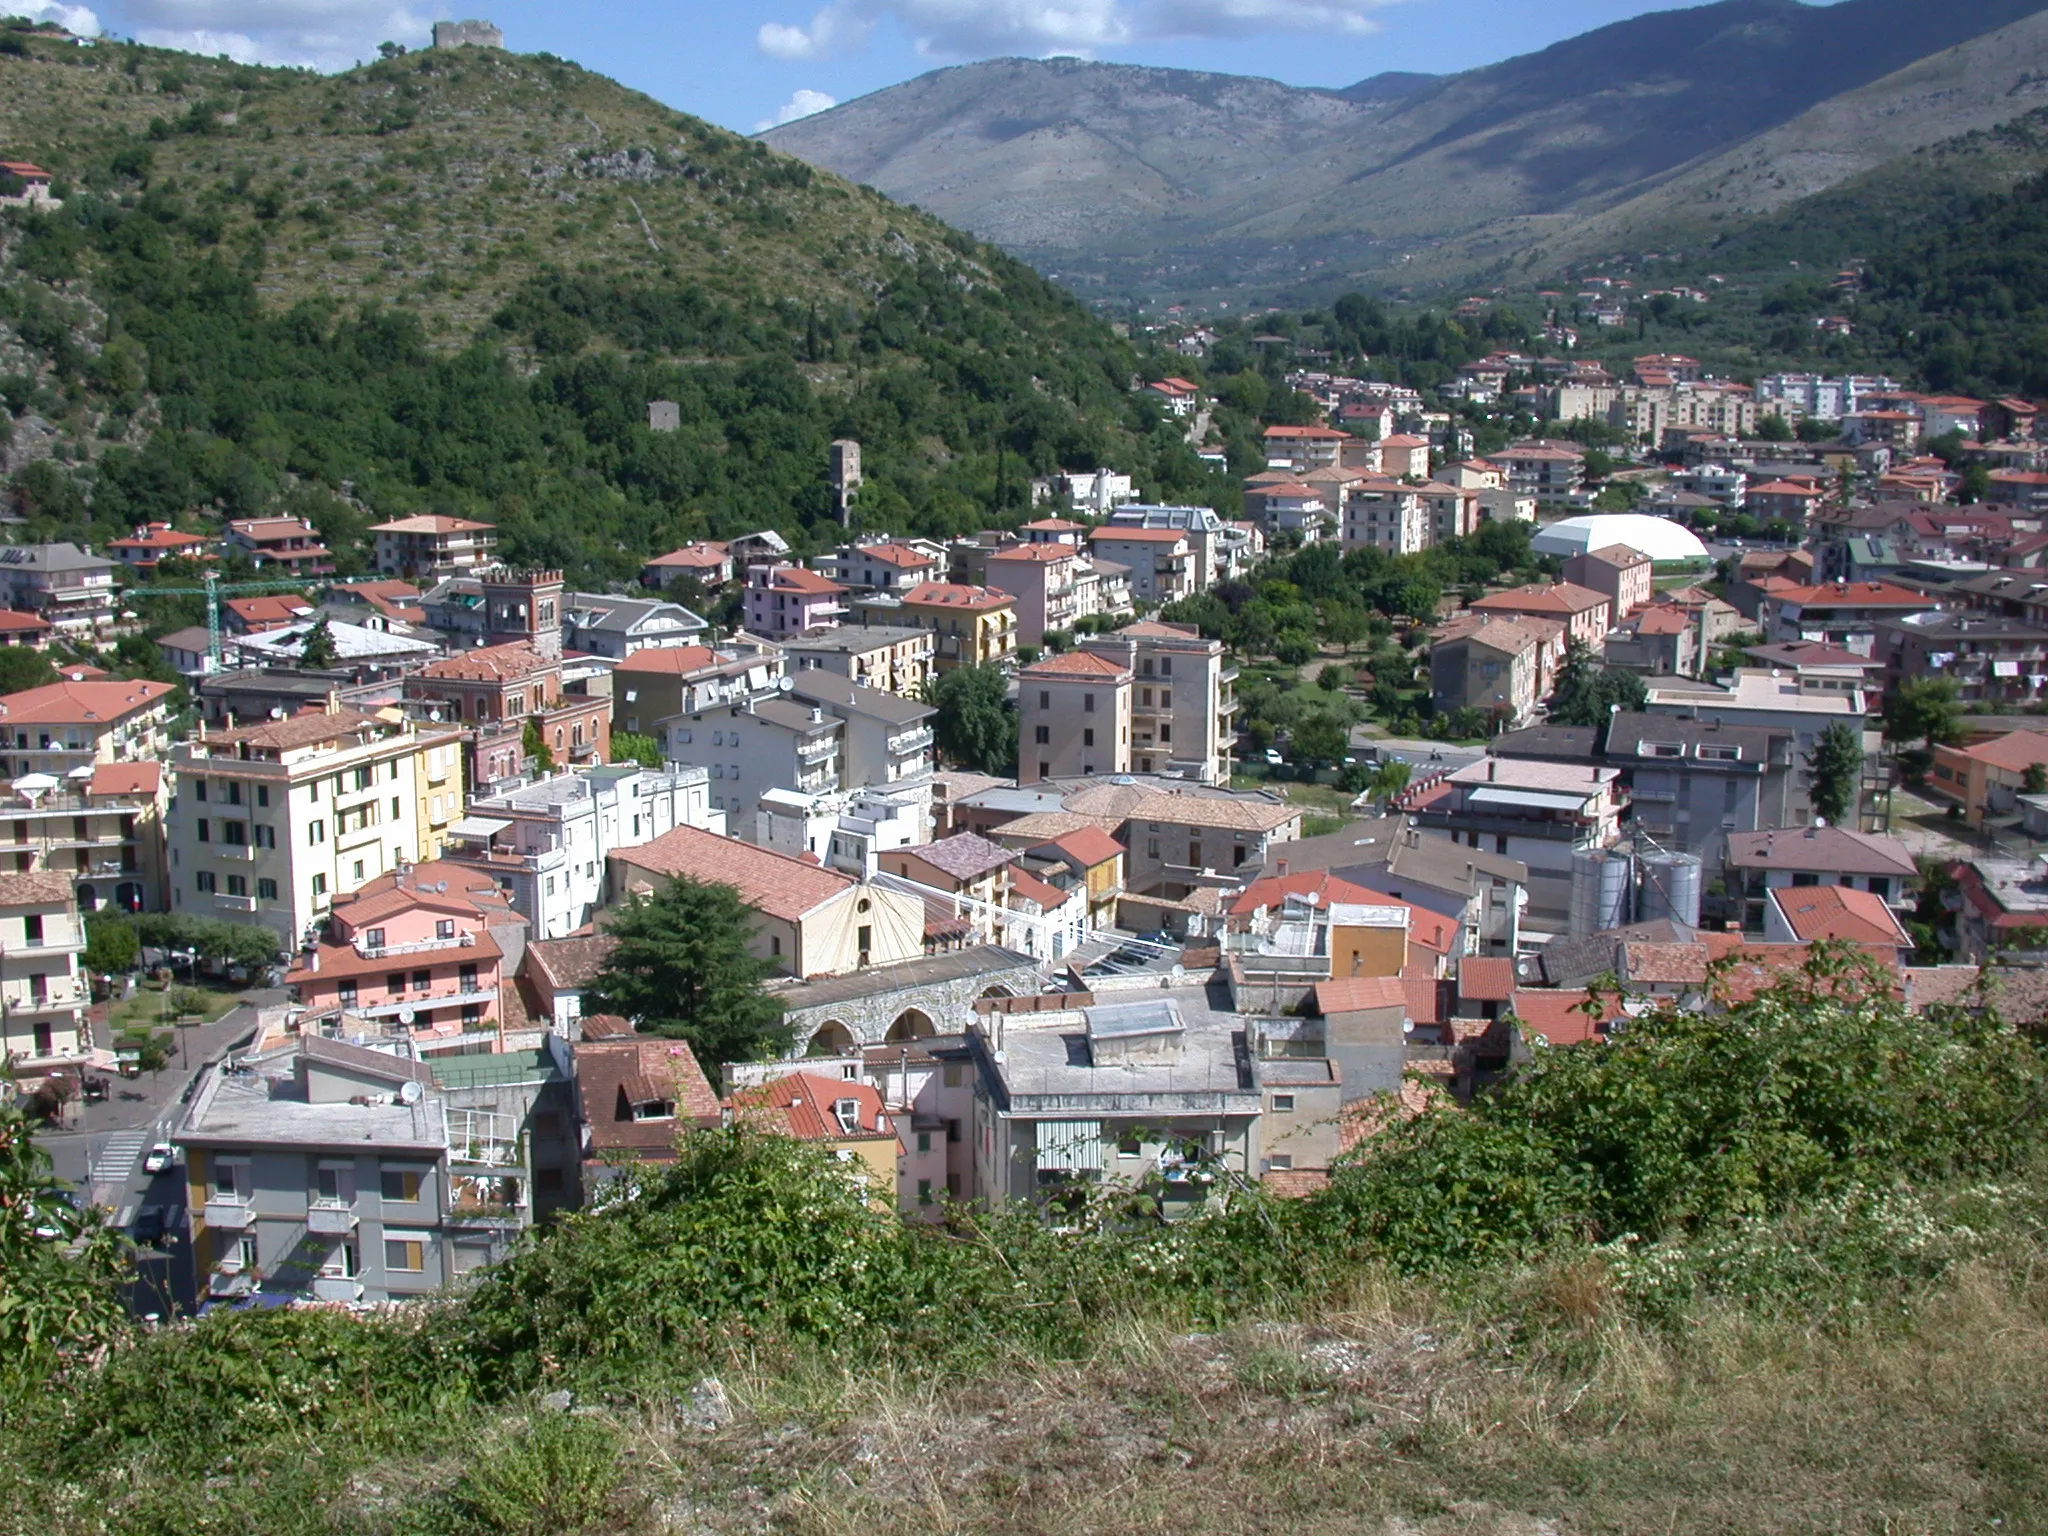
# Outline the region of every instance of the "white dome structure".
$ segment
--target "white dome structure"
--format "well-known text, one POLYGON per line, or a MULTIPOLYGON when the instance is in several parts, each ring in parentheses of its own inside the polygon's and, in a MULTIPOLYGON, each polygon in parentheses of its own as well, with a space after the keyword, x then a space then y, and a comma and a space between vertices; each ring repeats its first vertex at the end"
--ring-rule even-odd
POLYGON ((1530 545, 1536 553, 1566 557, 1619 544, 1635 549, 1659 563, 1710 560, 1705 546, 1692 532, 1666 518, 1638 513, 1578 515, 1541 528, 1533 537, 1530 545))

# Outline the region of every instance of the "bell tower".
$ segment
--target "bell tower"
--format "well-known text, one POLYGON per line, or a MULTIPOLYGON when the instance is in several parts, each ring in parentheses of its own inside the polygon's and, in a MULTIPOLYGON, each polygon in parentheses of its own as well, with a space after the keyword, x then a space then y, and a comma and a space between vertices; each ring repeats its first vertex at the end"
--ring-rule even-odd
POLYGON ((562 600, 565 580, 560 570, 511 571, 499 566, 480 578, 485 614, 485 644, 496 645, 526 641, 548 661, 559 661, 562 653, 562 600))

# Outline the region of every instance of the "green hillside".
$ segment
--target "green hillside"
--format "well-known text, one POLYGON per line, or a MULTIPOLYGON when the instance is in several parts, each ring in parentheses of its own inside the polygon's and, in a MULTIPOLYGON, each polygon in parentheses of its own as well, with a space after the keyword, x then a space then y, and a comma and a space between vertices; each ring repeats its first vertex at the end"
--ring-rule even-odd
POLYGON ((279 508, 314 517, 347 553, 368 519, 430 509, 496 521, 509 558, 563 565, 590 579, 628 575, 642 555, 684 539, 778 525, 804 548, 822 536, 824 445, 838 435, 864 441, 870 523, 935 533, 966 531, 1023 506, 1030 473, 1113 461, 1164 494, 1205 484, 1208 473, 1127 389, 1138 360, 1108 329, 1024 266, 930 219, 555 59, 473 50, 403 55, 333 78, 15 30, 0 36, 0 147, 52 170, 66 206, 45 219, 12 214, 0 266, 0 389, 16 420, 15 498, 31 537, 102 536, 143 518, 199 519, 279 508), (647 400, 679 402, 683 430, 659 437, 644 428, 647 400))

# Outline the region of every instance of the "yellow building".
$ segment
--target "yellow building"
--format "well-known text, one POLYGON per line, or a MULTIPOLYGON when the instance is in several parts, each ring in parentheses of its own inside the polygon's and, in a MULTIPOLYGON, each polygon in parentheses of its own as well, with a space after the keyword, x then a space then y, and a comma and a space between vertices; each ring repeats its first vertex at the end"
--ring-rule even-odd
POLYGON ((860 1165, 873 1183, 877 1200, 896 1201, 899 1165, 903 1150, 895 1124, 875 1089, 865 1083, 799 1071, 733 1092, 730 1102, 734 1119, 760 1129, 824 1145, 843 1162, 860 1165))
POLYGON ((419 803, 417 828, 421 863, 440 859, 450 828, 464 813, 463 744, 461 733, 452 731, 440 736, 421 733, 414 777, 419 803))
POLYGON ((941 674, 962 666, 973 666, 1014 656, 1018 642, 1017 604, 1014 595, 989 587, 940 582, 924 582, 902 594, 889 619, 873 618, 869 622, 886 622, 933 630, 937 637, 934 664, 941 674))

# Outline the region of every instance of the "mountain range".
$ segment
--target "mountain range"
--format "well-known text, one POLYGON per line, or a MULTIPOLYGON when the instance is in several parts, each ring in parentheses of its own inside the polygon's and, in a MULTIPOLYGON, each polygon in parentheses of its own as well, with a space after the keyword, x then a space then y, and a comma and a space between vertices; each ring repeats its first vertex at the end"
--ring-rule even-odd
POLYGON ((1465 280, 1712 235, 1957 135, 1990 128, 2048 102, 2048 17, 2042 0, 1980 0, 1963 7, 1913 0, 1849 0, 1823 7, 1786 0, 1724 0, 1637 17, 1489 67, 1442 77, 1383 74, 1343 90, 1299 88, 1263 79, 1078 61, 1001 59, 934 72, 765 133, 769 144, 930 211, 1001 245, 1085 294, 1152 299, 1465 280))

